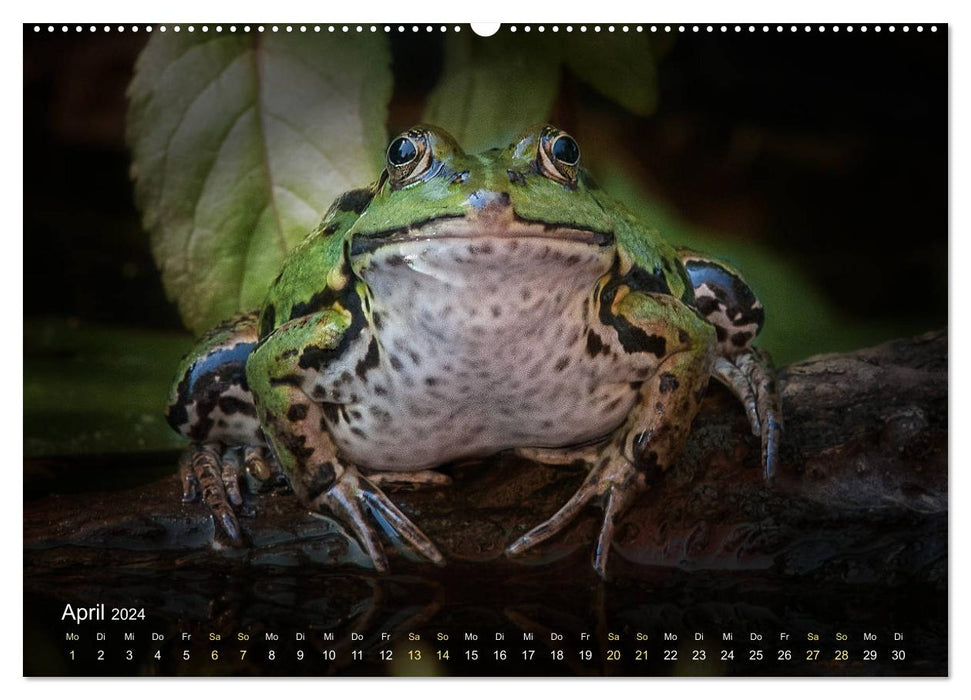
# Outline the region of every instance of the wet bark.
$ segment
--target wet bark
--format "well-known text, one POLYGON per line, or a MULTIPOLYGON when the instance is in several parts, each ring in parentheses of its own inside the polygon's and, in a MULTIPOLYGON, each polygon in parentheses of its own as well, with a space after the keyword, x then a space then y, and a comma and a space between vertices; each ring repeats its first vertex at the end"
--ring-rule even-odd
MULTIPOLYGON (((720 386, 711 386, 681 460, 626 514, 617 532, 612 568, 618 575, 654 570, 746 570, 846 583, 913 581, 944 585, 947 571, 947 414, 948 370, 946 332, 937 332, 850 353, 818 356, 780 370, 785 422, 777 481, 771 488, 761 481, 758 439, 750 433, 742 407, 720 386)), ((173 454, 171 477, 127 490, 47 496, 25 502, 24 529, 27 569, 39 573, 124 560, 129 565, 170 568, 178 563, 225 566, 287 566, 365 562, 359 547, 331 520, 310 516, 286 489, 247 498, 257 516, 240 519, 251 545, 240 549, 213 547, 214 526, 203 504, 182 504, 173 454)), ((446 466, 454 485, 391 495, 439 547, 448 560, 462 566, 518 567, 568 559, 586 562, 600 524, 600 510, 589 507, 566 532, 521 558, 507 561, 502 550, 514 538, 555 512, 578 486, 583 474, 568 467, 550 467, 502 455, 487 460, 446 466)), ((400 555, 392 554, 392 567, 405 565, 400 555)))

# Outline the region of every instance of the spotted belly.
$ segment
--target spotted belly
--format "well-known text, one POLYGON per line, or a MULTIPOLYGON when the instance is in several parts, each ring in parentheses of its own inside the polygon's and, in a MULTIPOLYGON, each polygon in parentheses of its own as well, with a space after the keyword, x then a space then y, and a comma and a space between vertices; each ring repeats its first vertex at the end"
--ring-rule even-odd
POLYGON ((598 250, 578 255, 575 245, 522 250, 493 263, 488 253, 464 256, 439 244, 434 250, 387 275, 388 266, 379 264, 362 275, 368 284, 370 319, 352 354, 365 359, 320 379, 314 390, 318 397, 339 397, 339 402, 323 403, 328 428, 344 457, 365 467, 387 470, 409 470, 429 467, 460 458, 490 454, 513 447, 559 447, 583 443, 606 436, 624 422, 638 397, 638 376, 644 377, 650 369, 635 369, 611 328, 600 325, 593 290, 610 263, 598 250))
MULTIPOLYGON (((435 345, 400 344, 398 356, 392 349, 383 356, 397 359, 398 369, 371 371, 357 402, 333 405, 326 412, 329 430, 345 457, 359 464, 377 469, 402 470, 422 468, 465 457, 485 455, 518 446, 557 447, 587 442, 606 435, 623 422, 638 396, 629 382, 602 382, 605 367, 582 365, 568 347, 563 353, 537 352, 535 346, 515 344, 492 348, 493 352, 459 357, 450 353, 439 354, 435 345)), ((574 349, 586 347, 583 338, 574 349)))

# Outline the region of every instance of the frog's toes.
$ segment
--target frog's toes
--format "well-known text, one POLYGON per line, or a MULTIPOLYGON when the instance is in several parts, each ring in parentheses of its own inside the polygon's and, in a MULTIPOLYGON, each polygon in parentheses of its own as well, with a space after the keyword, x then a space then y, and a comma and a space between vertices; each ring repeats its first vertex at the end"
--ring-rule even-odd
POLYGON ((582 485, 560 510, 547 520, 525 534, 508 547, 506 551, 508 555, 516 555, 554 536, 572 522, 586 505, 595 498, 602 501, 605 513, 594 556, 594 568, 601 577, 605 577, 607 562, 616 522, 644 486, 643 477, 628 460, 618 455, 604 456, 589 472, 582 485))
POLYGON ((433 487, 448 486, 452 484, 452 479, 447 475, 434 470, 418 470, 420 471, 400 472, 377 471, 365 473, 367 479, 377 486, 393 489, 406 490, 413 490, 425 487, 433 487))
POLYGON ((233 505, 243 502, 238 487, 239 472, 238 459, 234 462, 232 458, 226 463, 218 443, 204 443, 190 447, 180 460, 180 474, 183 487, 183 502, 192 502, 200 496, 209 509, 215 522, 234 544, 242 544, 242 534, 233 505))
POLYGON ((194 444, 180 458, 180 476, 183 489, 183 502, 194 502, 200 499, 208 506, 217 525, 234 544, 241 544, 243 539, 237 516, 254 516, 256 511, 244 503, 243 489, 254 493, 262 486, 278 483, 284 478, 281 470, 269 450, 263 446, 227 446, 217 442, 194 444))
POLYGON ((752 345, 732 357, 716 357, 712 372, 713 376, 728 387, 744 405, 753 434, 760 437, 763 472, 766 480, 771 481, 774 477, 778 454, 778 447, 783 426, 780 395, 775 381, 773 368, 768 353, 752 345))
POLYGON ((242 458, 246 475, 254 480, 250 485, 256 490, 261 490, 261 487, 269 487, 280 484, 286 484, 286 479, 283 470, 270 449, 264 446, 255 445, 242 448, 242 458))
POLYGON ((401 537, 423 556, 438 565, 444 565, 444 558, 434 545, 390 500, 377 486, 351 466, 347 466, 340 477, 329 490, 323 493, 312 502, 313 507, 319 511, 325 508, 349 525, 371 559, 377 572, 388 571, 388 561, 377 534, 365 515, 365 511, 386 529, 401 537))

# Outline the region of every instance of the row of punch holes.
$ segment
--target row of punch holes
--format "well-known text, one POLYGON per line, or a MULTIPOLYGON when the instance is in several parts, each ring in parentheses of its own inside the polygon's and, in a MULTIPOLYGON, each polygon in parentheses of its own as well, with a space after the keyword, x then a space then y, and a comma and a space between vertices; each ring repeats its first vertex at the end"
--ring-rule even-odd
MULTIPOLYGON (((638 33, 723 33, 816 32, 820 33, 887 32, 925 32, 925 25, 783 25, 779 24, 767 25, 734 25, 663 24, 659 25, 550 25, 505 25, 504 30, 513 33, 577 32, 638 33)), ((375 33, 379 32, 392 33, 447 32, 450 28, 455 32, 461 32, 463 27, 455 25, 325 25, 286 24, 282 25, 59 25, 34 25, 34 32, 70 32, 97 31, 122 33, 129 32, 186 32, 245 33, 255 32, 288 33, 375 33)), ((938 32, 937 25, 930 25, 927 29, 932 32, 938 32)))

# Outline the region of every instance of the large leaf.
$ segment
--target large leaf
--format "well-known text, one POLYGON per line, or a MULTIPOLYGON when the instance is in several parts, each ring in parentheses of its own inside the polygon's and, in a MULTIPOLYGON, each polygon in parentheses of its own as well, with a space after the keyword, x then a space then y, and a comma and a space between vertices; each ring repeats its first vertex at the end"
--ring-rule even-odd
POLYGON ((154 35, 139 59, 130 91, 128 137, 133 153, 137 200, 168 295, 177 301, 184 323, 197 334, 236 310, 258 305, 287 252, 313 228, 336 194, 372 181, 380 170, 391 85, 390 53, 385 36, 255 35, 182 34, 154 35))
POLYGON ((548 119, 559 84, 560 60, 558 54, 550 52, 539 37, 529 37, 532 41, 523 41, 508 32, 502 32, 490 37, 480 37, 471 32, 448 35, 445 47, 445 71, 428 99, 423 118, 425 122, 443 127, 455 137, 467 152, 477 152, 492 147, 507 145, 521 129, 548 119))
POLYGON ((633 113, 645 116, 654 112, 657 100, 656 52, 651 39, 643 33, 533 34, 515 34, 504 30, 490 37, 480 37, 471 32, 448 35, 445 48, 445 71, 427 100, 423 121, 441 126, 453 134, 466 151, 475 152, 491 147, 507 145, 522 128, 549 120, 559 87, 561 68, 564 64, 581 80, 633 113))

